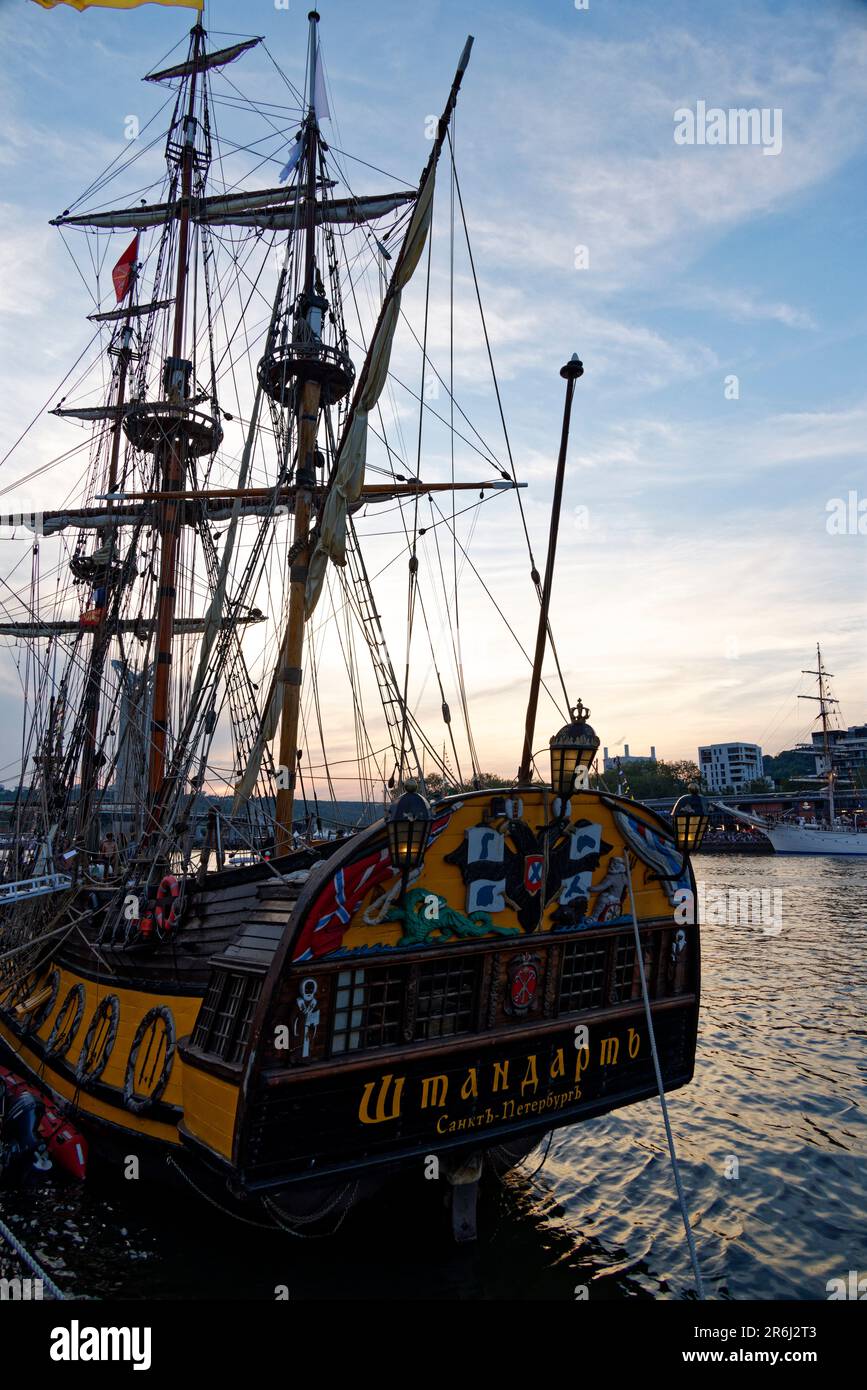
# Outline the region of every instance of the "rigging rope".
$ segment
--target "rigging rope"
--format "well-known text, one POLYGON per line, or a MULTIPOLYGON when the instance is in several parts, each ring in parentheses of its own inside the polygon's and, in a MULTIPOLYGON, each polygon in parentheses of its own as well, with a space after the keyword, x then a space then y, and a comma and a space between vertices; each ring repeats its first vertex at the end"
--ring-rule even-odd
POLYGON ((698 1298, 704 1300, 704 1288, 682 1182, 681 1174, 671 1127, 657 1047, 651 1006, 644 963, 644 955, 638 922, 633 886, 629 851, 625 850, 624 858, 635 941, 636 960, 639 968, 642 994, 655 1075, 677 1195, 684 1227, 698 1298))

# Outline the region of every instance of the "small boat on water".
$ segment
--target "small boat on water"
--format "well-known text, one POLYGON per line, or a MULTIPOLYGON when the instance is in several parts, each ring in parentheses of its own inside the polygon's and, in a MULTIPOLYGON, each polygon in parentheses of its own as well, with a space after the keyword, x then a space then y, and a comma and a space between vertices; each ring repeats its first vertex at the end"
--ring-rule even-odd
POLYGON ((20 1179, 22 1168, 29 1169, 32 1163, 42 1171, 54 1164, 67 1176, 77 1181, 83 1181, 86 1177, 88 1148, 87 1141, 79 1129, 73 1125, 61 1106, 43 1089, 0 1065, 0 1177, 10 1166, 20 1179), (46 1165, 44 1155, 50 1160, 46 1165))
MULTIPOLYGON (((656 1054, 664 1090, 685 1086, 693 1076, 699 1004, 699 926, 676 915, 707 818, 693 796, 668 819, 639 803, 590 788, 586 775, 599 743, 581 703, 566 702, 542 766, 535 741, 573 391, 583 369, 576 356, 562 367, 566 395, 545 576, 529 571, 539 618, 518 769, 508 786, 486 786, 474 753, 472 777, 454 778, 457 750, 446 696, 441 738, 426 734, 407 687, 394 672, 354 518, 384 502, 400 516, 411 631, 426 531, 454 533, 454 493, 520 495, 514 471, 482 453, 495 478, 455 480, 454 454, 436 482, 421 477, 421 424, 416 461, 404 462, 389 435, 378 463, 367 460, 368 432, 385 433, 380 404, 404 290, 427 252, 439 160, 448 161, 445 201, 458 231, 463 207, 454 149, 454 110, 473 41, 467 40, 418 185, 365 195, 348 186, 343 151, 329 150, 317 13, 309 15, 305 89, 280 185, 260 187, 224 165, 273 137, 275 103, 294 95, 269 91, 264 134, 219 144, 218 118, 242 104, 234 81, 220 106, 211 90, 224 69, 259 47, 259 38, 212 50, 197 23, 181 60, 147 77, 171 94, 163 183, 130 205, 113 198, 104 179, 54 220, 66 236, 95 239, 89 266, 112 265, 105 238, 133 233, 109 280, 95 283, 97 358, 52 414, 88 430, 77 503, 39 514, 40 550, 58 570, 0 630, 27 651, 26 761, 10 812, 0 895, 0 1047, 21 1076, 39 1084, 118 1169, 132 1152, 151 1170, 279 1225, 342 1214, 356 1198, 411 1169, 449 1182, 456 1234, 472 1235, 479 1173, 512 1168, 548 1133, 657 1094, 656 1054), (359 776, 379 779, 382 815, 372 826, 337 838, 299 836, 294 815, 304 744, 319 738, 327 777, 336 736, 357 739, 359 776), (330 623, 350 677, 341 730, 323 733, 317 662, 330 623), (203 797, 235 774, 233 834, 246 827, 246 851, 226 859, 222 813, 211 803, 204 845, 196 838, 203 797), (356 368, 344 312, 366 264, 379 299, 356 368), (383 709, 376 743, 367 734, 355 640, 360 632, 383 709), (233 395, 240 367, 253 368, 239 408, 233 395)), ((440 424, 480 451, 463 413, 439 409, 440 424)), ((457 541, 453 585, 443 583, 446 615, 459 607, 457 541)), ((426 331, 430 270, 420 327, 426 331)))

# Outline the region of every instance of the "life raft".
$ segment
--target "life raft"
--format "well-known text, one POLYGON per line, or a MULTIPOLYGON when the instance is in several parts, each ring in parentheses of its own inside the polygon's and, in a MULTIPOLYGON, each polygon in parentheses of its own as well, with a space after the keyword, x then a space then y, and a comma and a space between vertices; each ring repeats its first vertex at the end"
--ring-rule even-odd
POLYGON ((88 1149, 87 1141, 82 1134, 57 1108, 56 1104, 47 1093, 4 1067, 0 1065, 0 1088, 5 1089, 7 1109, 23 1093, 29 1094, 40 1104, 43 1112, 37 1126, 37 1132, 45 1144, 49 1155, 53 1162, 69 1176, 78 1181, 83 1181, 86 1176, 88 1149))

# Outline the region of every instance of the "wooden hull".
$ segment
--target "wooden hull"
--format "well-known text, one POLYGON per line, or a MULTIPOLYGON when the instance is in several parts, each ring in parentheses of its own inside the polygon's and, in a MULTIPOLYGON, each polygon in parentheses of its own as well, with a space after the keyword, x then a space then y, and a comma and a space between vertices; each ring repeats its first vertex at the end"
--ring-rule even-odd
POLYGON ((143 1170, 187 1179, 226 1200, 277 1200, 285 1211, 302 1212, 350 1185, 359 1193, 435 1159, 445 1177, 484 1154, 498 1170, 518 1161, 545 1131, 589 1119, 657 1093, 634 932, 624 894, 615 895, 623 853, 629 853, 641 935, 641 952, 666 1090, 685 1085, 693 1074, 699 1002, 699 929, 674 917, 671 890, 652 872, 653 857, 664 844, 663 822, 636 805, 587 793, 574 799, 570 824, 552 818, 549 793, 523 791, 522 819, 503 823, 498 800, 483 792, 443 806, 415 889, 401 896, 382 850, 382 826, 361 833, 314 867, 302 889, 285 879, 297 862, 253 866, 212 876, 193 898, 176 940, 113 946, 104 921, 99 944, 77 938, 22 988, 0 997, 0 1046, 13 1066, 64 1100, 119 1178, 134 1159, 143 1170), (469 854, 489 825, 504 826, 492 878, 481 880, 469 854), (486 893, 493 910, 463 912, 486 893), (535 854, 521 827, 531 827, 541 851, 535 854))

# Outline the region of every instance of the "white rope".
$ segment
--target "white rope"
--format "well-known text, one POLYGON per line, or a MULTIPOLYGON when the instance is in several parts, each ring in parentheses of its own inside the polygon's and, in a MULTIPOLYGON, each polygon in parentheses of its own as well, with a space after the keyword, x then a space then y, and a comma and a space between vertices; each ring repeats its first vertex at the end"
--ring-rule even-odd
POLYGON ((704 1300, 705 1294, 693 1235, 685 1198, 664 1089, 656 1042, 639 929, 634 896, 629 854, 628 849, 624 855, 631 910, 644 1006, 657 1085, 678 1199, 690 1255, 698 1298, 704 1300))
POLYGON ((14 1233, 4 1222, 0 1219, 0 1235, 4 1238, 20 1261, 40 1280, 51 1298, 61 1301, 65 1299, 65 1295, 35 1259, 27 1250, 14 1233))

